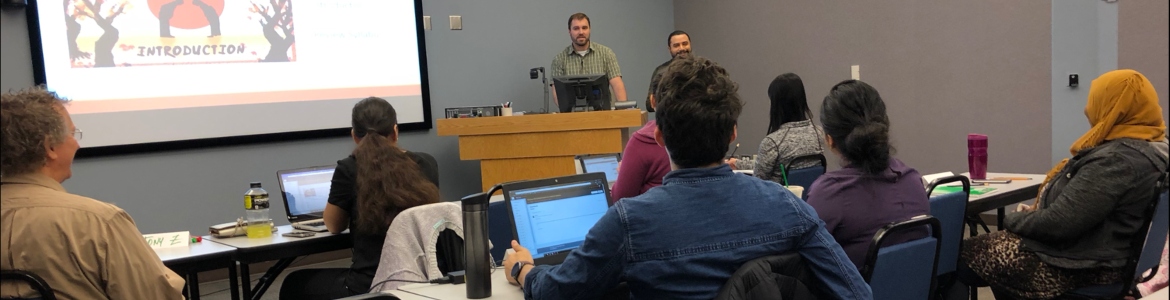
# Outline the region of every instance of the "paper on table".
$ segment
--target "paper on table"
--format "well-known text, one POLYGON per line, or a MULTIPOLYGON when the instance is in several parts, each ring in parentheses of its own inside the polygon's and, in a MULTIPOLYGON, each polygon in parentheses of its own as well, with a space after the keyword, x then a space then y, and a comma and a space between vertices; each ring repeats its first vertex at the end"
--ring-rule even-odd
POLYGON ((144 239, 152 249, 188 246, 190 242, 189 231, 182 231, 180 232, 175 232, 143 235, 144 239))

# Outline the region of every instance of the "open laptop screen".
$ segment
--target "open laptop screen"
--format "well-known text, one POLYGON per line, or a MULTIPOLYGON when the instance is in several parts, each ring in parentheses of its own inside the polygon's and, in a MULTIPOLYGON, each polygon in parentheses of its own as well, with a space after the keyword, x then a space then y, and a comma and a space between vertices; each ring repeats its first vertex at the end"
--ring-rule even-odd
POLYGON ((607 185, 600 174, 585 174, 560 178, 540 180, 537 186, 527 187, 512 190, 505 187, 505 191, 512 213, 515 229, 515 234, 519 243, 529 249, 534 259, 560 254, 562 256, 581 245, 585 239, 586 234, 605 213, 609 207, 607 185))
POLYGON ((618 155, 614 154, 615 155, 602 155, 586 156, 581 159, 583 167, 583 172, 588 173, 599 172, 604 173, 608 182, 612 183, 616 181, 618 173, 618 163, 619 165, 618 155))
POLYGON ((293 170, 279 171, 278 176, 289 219, 293 220, 308 217, 321 217, 326 206, 330 191, 331 181, 336 166, 320 166, 293 170))

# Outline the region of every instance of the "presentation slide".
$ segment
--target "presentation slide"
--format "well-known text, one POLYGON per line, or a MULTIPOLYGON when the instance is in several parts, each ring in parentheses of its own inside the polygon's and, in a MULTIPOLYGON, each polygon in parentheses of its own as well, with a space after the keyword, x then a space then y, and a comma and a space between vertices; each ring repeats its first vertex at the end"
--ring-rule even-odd
POLYGON ((44 80, 47 88, 73 101, 68 107, 77 126, 85 132, 83 147, 95 147, 349 127, 352 105, 364 97, 375 96, 389 100, 397 110, 400 124, 425 122, 423 81, 414 1, 356 0, 49 0, 37 2, 44 80))

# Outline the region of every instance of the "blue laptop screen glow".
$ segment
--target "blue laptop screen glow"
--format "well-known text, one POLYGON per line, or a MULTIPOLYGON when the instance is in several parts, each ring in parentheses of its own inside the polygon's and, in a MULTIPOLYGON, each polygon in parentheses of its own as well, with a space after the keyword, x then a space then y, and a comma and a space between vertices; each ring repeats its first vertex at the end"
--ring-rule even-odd
POLYGON ((331 167, 323 169, 314 169, 280 174, 281 186, 286 198, 289 212, 292 216, 314 214, 321 214, 325 209, 330 191, 331 181, 334 172, 334 168, 331 167))
POLYGON ((583 165, 583 170, 587 173, 600 172, 604 172, 608 182, 614 182, 617 178, 619 161, 617 155, 607 155, 603 156, 598 156, 586 157, 582 159, 583 165))
POLYGON ((520 243, 529 249, 534 258, 540 258, 550 254, 575 249, 582 244, 587 233, 609 208, 603 182, 592 182, 571 183, 512 191, 510 196, 516 231, 520 243))

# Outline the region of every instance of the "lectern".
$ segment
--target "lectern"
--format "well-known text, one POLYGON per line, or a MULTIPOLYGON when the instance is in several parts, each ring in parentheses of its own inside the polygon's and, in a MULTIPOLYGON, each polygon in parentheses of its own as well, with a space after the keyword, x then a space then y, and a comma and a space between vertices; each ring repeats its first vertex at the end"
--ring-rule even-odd
POLYGON ((619 153, 623 150, 624 137, 628 136, 630 128, 642 126, 647 118, 644 111, 631 109, 621 110, 474 118, 437 119, 437 135, 442 136, 458 136, 460 160, 481 160, 481 186, 485 191, 495 184, 505 182, 562 176, 576 174, 575 155, 619 153))

